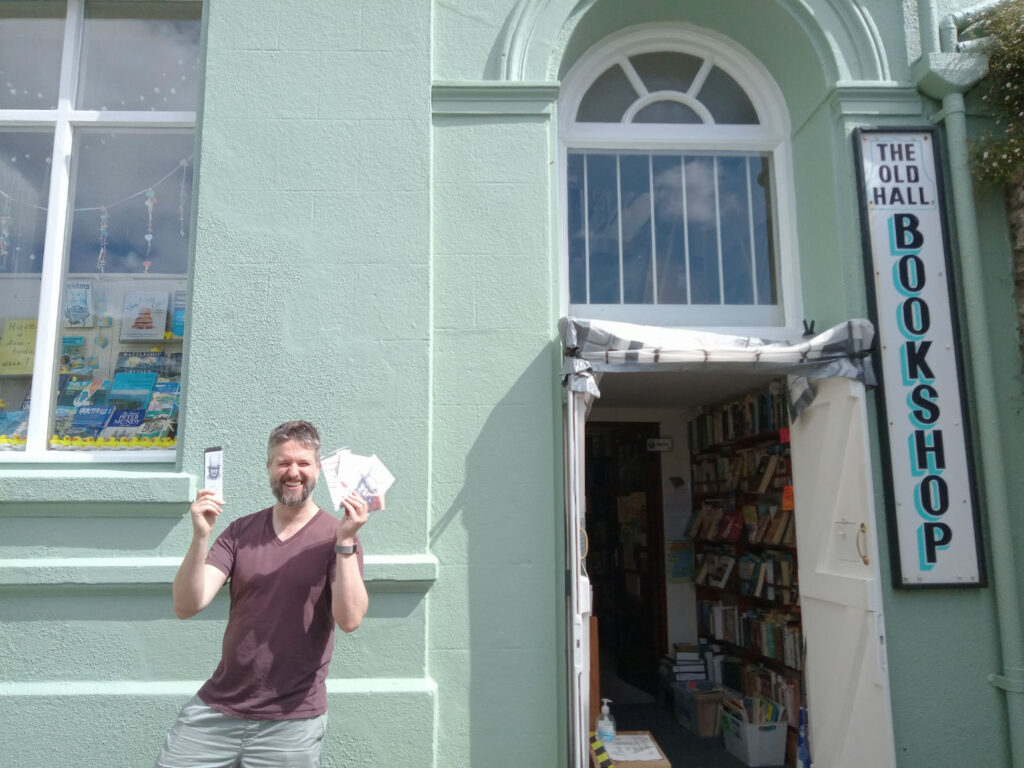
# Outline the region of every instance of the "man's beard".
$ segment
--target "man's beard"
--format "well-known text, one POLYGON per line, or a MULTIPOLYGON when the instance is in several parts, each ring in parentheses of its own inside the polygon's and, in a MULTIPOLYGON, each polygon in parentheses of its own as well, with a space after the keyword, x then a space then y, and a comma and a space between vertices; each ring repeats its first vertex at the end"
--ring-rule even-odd
POLYGON ((283 480, 271 480, 271 486, 274 495, 281 504, 287 507, 296 507, 305 503, 311 495, 315 486, 315 478, 305 483, 300 487, 295 489, 286 487, 283 480))

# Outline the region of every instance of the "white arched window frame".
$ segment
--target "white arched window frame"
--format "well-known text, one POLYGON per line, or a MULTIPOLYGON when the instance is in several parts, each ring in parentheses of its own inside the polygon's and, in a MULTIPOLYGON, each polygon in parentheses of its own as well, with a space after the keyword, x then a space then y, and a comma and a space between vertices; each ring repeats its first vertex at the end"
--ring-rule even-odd
MULTIPOLYGON (((636 27, 603 40, 581 57, 565 76, 558 104, 558 121, 560 158, 561 298, 563 314, 665 326, 691 326, 770 337, 801 330, 800 307, 789 120, 781 90, 764 67, 733 41, 715 33, 685 25, 658 24, 636 27), (769 197, 772 303, 762 303, 693 302, 691 296, 673 303, 657 303, 657 297, 630 301, 622 294, 621 245, 620 237, 620 294, 618 302, 590 301, 587 272, 587 301, 570 295, 569 170, 570 155, 587 154, 694 157, 716 158, 729 157, 766 158, 770 172, 769 197), (576 121, 581 102, 601 75, 618 63, 637 96, 617 123, 576 121), (667 90, 649 91, 628 60, 647 53, 678 53, 703 60, 686 92, 667 90), (725 72, 743 90, 757 116, 756 124, 716 124, 709 109, 701 102, 701 88, 713 67, 725 72), (671 102, 691 109, 700 123, 632 123, 639 111, 656 102, 671 102)), ((719 232, 718 270, 722 271, 721 236, 719 232)), ((651 205, 656 202, 651 168, 651 205)), ((652 252, 651 267, 656 270, 658 260, 652 252)))

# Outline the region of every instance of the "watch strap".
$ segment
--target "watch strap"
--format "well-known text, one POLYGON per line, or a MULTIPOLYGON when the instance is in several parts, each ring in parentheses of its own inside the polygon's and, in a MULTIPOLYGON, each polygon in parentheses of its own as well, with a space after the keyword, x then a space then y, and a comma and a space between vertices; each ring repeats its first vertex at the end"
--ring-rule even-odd
POLYGON ((353 554, 357 552, 357 547, 356 543, 351 545, 335 545, 335 552, 338 554, 353 554))

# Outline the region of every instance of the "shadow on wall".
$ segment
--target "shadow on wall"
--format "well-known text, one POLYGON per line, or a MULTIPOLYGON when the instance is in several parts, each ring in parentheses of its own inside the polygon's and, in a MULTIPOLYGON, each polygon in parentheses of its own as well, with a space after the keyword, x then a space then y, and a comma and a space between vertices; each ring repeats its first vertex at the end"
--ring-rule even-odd
MULTIPOLYGON (((457 712, 465 712, 471 765, 486 765, 498 754, 515 754, 522 765, 558 765, 559 735, 564 716, 558 712, 565 649, 561 647, 563 519, 562 506, 561 412, 557 408, 556 350, 548 344, 523 370, 505 395, 495 402, 491 393, 501 374, 481 383, 473 394, 474 404, 438 404, 437 432, 434 477, 435 521, 431 530, 431 548, 443 564, 436 602, 432 601, 431 642, 433 665, 440 672, 441 728, 457 712), (442 456, 454 457, 445 465, 442 456)), ((515 359, 504 359, 505 370, 516 370, 515 359)))

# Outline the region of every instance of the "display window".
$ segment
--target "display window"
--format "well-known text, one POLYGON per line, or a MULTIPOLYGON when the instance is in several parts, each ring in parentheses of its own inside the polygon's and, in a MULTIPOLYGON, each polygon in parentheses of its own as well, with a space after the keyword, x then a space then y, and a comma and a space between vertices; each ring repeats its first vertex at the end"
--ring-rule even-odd
POLYGON ((66 3, 13 3, 0 5, 0 41, 35 39, 41 68, 26 67, 23 56, 37 51, 0 45, 0 84, 8 90, 0 98, 0 449, 7 458, 36 459, 70 457, 165 460, 176 444, 188 291, 195 110, 198 93, 201 2, 94 3, 71 0, 66 3), (47 92, 45 72, 57 71, 54 98, 47 92), (40 104, 31 103, 34 88, 40 104))

